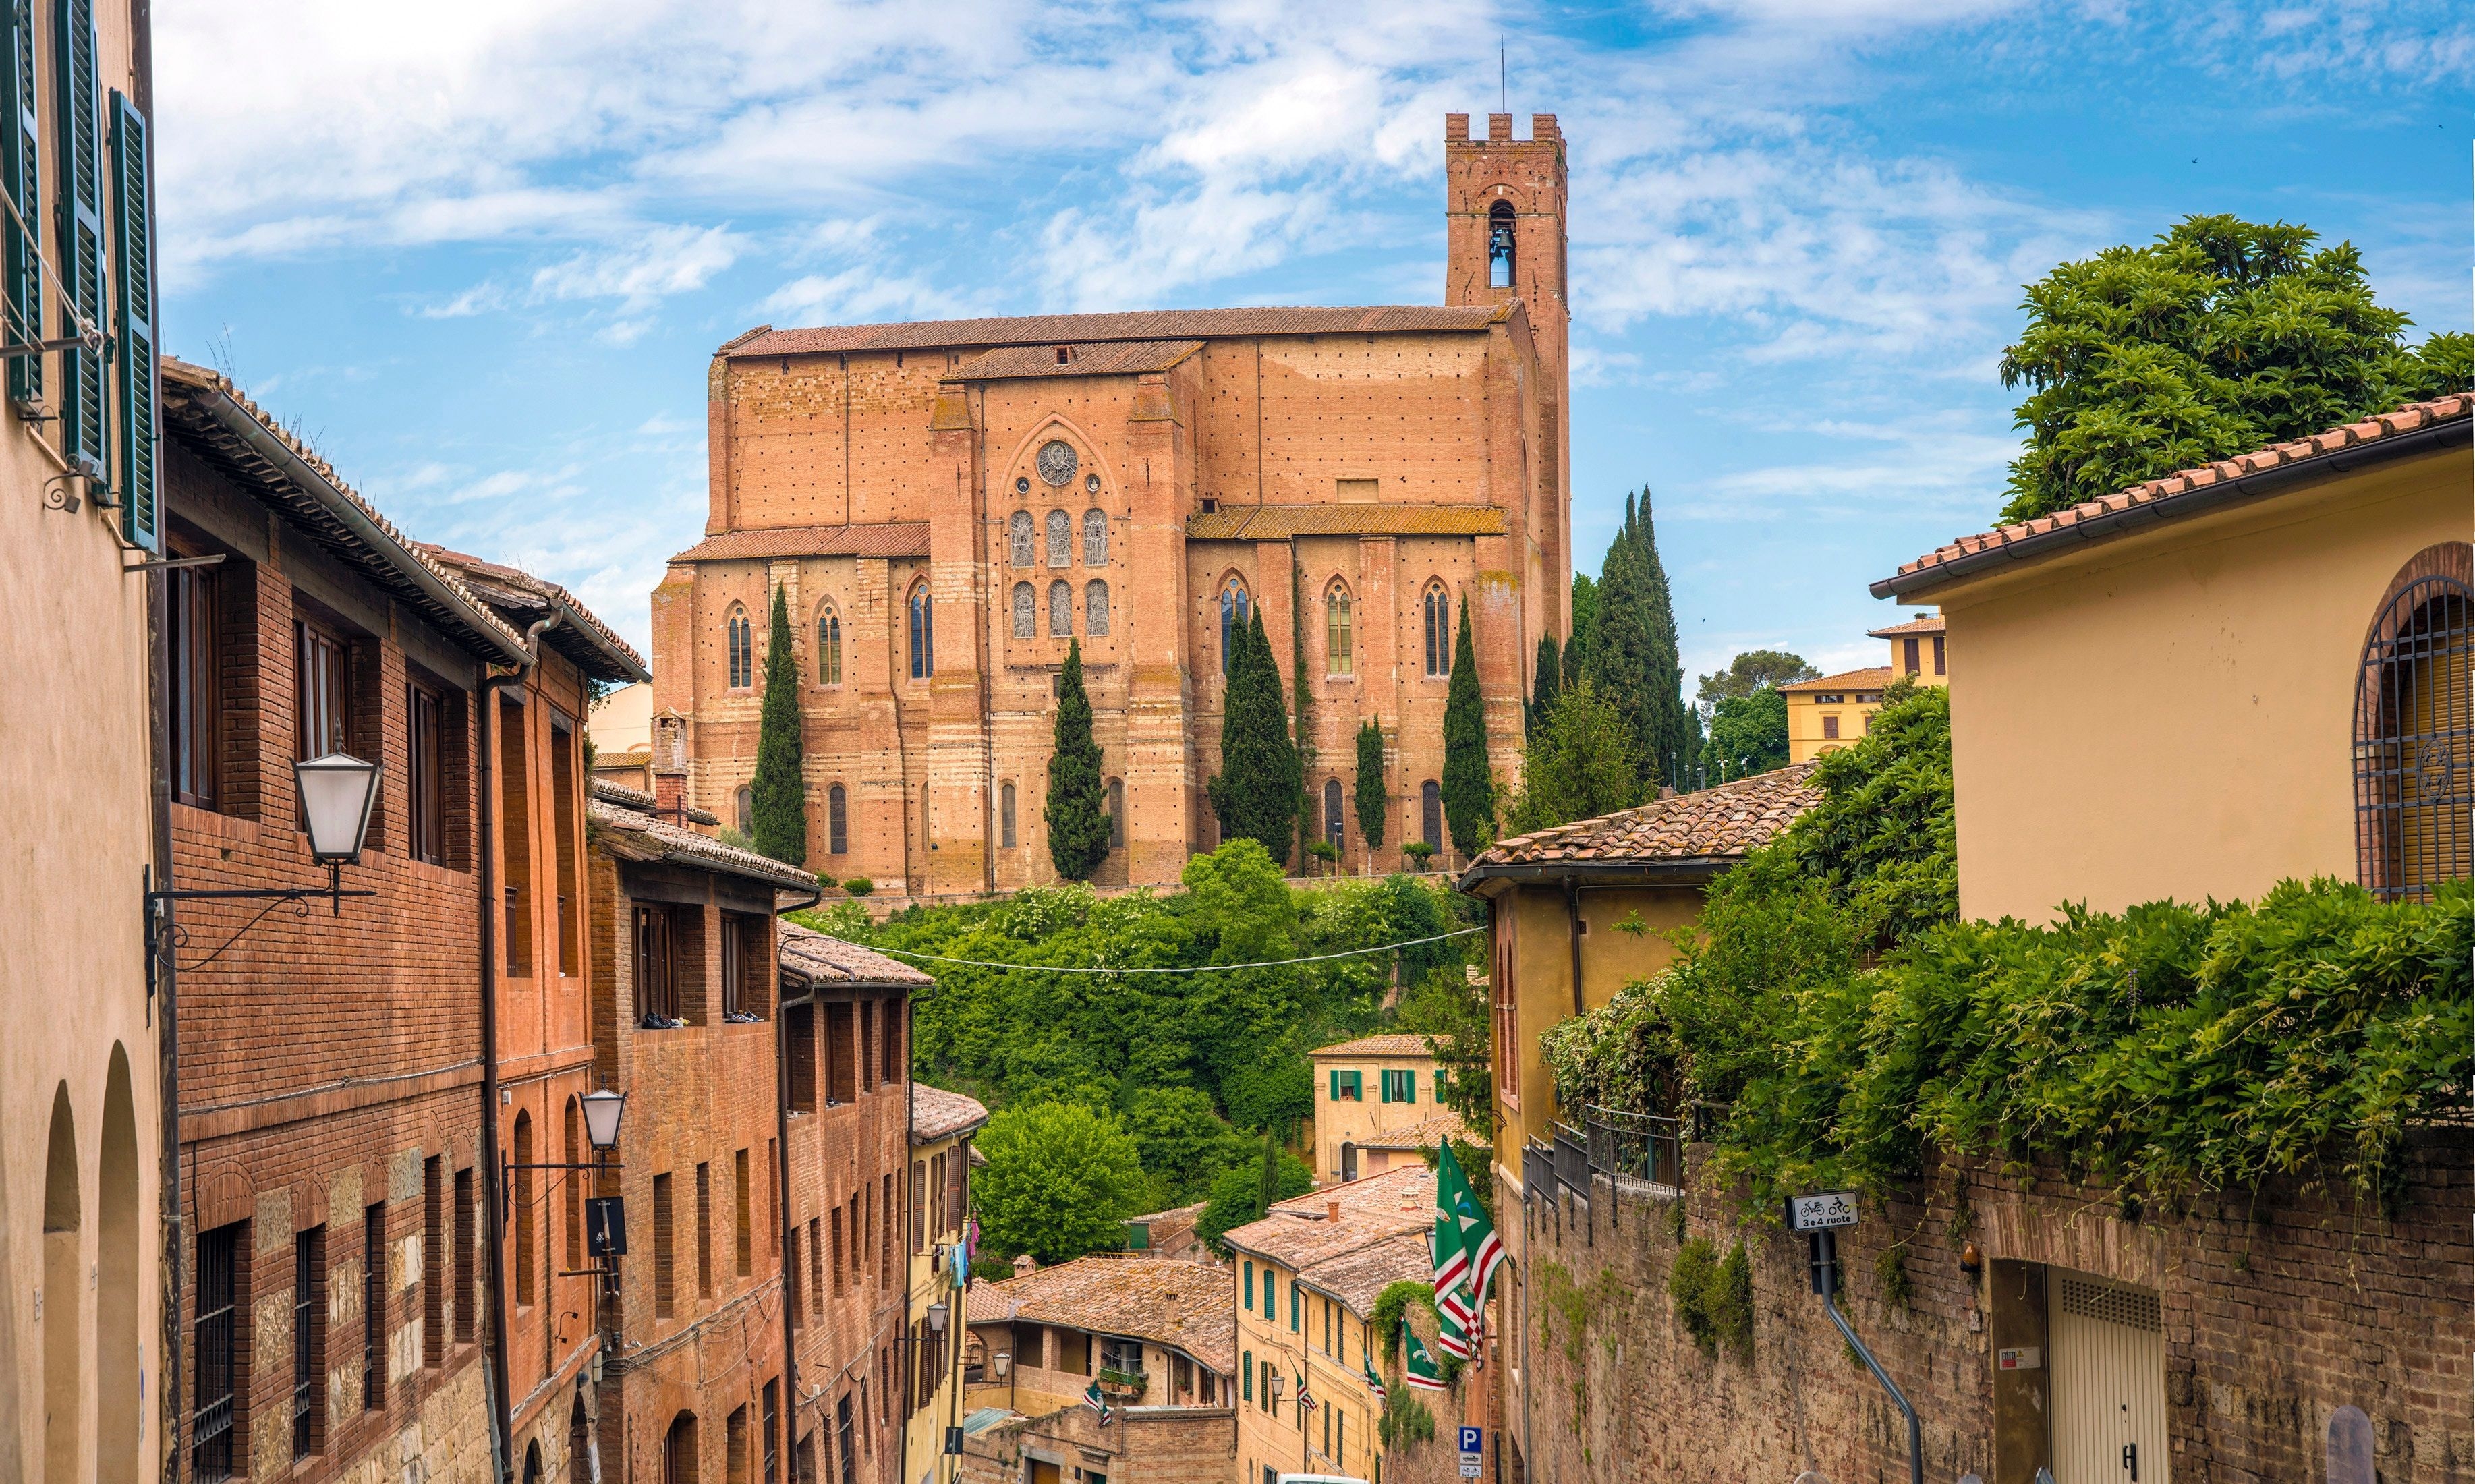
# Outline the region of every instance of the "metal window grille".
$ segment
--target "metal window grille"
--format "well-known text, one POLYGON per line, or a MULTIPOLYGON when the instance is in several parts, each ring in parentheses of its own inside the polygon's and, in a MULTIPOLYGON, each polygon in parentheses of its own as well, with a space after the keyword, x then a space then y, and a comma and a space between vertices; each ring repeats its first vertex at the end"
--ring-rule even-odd
POLYGON ((2434 884, 2475 873, 2475 837, 2470 837, 2470 810, 2475 810, 2475 696, 2470 696, 2470 664, 2475 664, 2475 603, 2464 581, 2438 574, 2412 581, 2385 607, 2368 639, 2358 679, 2354 766, 2360 879, 2380 900, 2429 899, 2434 884))
POLYGON ((365 1411, 383 1408, 386 1378, 386 1324, 385 1280, 387 1263, 385 1204, 380 1204, 366 1207, 364 1221, 363 1297, 364 1344, 362 1399, 365 1411))
POLYGON ((298 1459, 317 1451, 315 1382, 320 1368, 317 1353, 317 1327, 323 1320, 320 1287, 321 1264, 319 1253, 321 1228, 297 1234, 293 1323, 293 1386, 291 1408, 293 1456, 298 1459))
POLYGON ((763 1484, 778 1484, 779 1465, 778 1423, 778 1381, 767 1380, 762 1389, 761 1422, 762 1431, 761 1452, 763 1484))
POLYGON ((242 1225, 237 1223, 202 1234, 199 1240, 195 1326, 197 1407, 192 1420, 193 1455, 192 1475, 202 1484, 230 1477, 233 1473, 237 1334, 236 1280, 242 1225))

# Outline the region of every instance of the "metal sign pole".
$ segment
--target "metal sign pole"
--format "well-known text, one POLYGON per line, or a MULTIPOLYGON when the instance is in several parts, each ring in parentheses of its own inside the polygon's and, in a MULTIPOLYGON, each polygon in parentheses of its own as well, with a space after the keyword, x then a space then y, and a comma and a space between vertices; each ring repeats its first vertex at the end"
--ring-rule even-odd
POLYGON ((1826 1312, 1846 1342, 1864 1363, 1906 1420, 1910 1476, 1911 1484, 1924 1484, 1920 1422, 1916 1410, 1836 1305, 1837 1274, 1836 1229, 1856 1224, 1855 1197, 1850 1192, 1826 1192, 1791 1198, 1786 1204, 1789 1228, 1808 1235, 1810 1282, 1814 1292, 1825 1299, 1826 1312))

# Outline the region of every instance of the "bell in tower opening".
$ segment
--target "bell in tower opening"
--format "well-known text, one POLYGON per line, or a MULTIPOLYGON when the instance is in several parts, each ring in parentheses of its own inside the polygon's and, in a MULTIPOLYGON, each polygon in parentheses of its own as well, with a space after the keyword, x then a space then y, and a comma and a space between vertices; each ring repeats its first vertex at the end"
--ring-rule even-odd
POLYGON ((1488 243, 1489 264, 1489 288, 1514 288, 1514 212, 1510 203, 1499 201, 1491 207, 1488 243))

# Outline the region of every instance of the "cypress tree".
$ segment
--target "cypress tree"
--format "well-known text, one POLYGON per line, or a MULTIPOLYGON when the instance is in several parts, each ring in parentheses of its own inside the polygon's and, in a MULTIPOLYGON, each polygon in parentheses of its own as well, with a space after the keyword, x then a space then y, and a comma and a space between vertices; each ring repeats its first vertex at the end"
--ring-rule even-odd
POLYGON ((1526 737, 1534 738, 1545 723, 1545 718, 1556 703, 1560 690, 1560 669, 1558 646, 1554 636, 1548 633, 1539 639, 1535 661, 1532 695, 1526 714, 1526 737))
POLYGON ((1384 843, 1389 800, 1384 774, 1384 739, 1379 723, 1372 718, 1362 723, 1358 733, 1354 802, 1357 819, 1370 858, 1384 843))
POLYGON ((1100 752, 1092 737, 1091 711, 1083 678, 1078 641, 1070 639, 1068 654, 1057 684, 1058 706, 1044 813, 1050 857, 1061 877, 1087 882, 1108 855, 1111 821, 1106 809, 1100 752))
POLYGON ((756 767, 750 785, 753 843, 757 851, 774 860, 795 865, 804 864, 806 841, 801 726, 798 709, 798 668, 795 657, 785 592, 777 587, 773 592, 756 767))
POLYGON ((1633 499, 1628 494, 1622 524, 1604 560, 1588 644, 1586 671, 1602 695, 1615 709, 1631 740, 1647 793, 1660 781, 1660 754, 1648 684, 1652 671, 1653 640, 1650 630, 1650 579, 1638 539, 1633 499))
POLYGON ((1643 678, 1650 712, 1651 739, 1660 775, 1680 790, 1690 789, 1700 736, 1698 716, 1689 724, 1681 690, 1682 673, 1670 587, 1656 547, 1650 490, 1645 486, 1638 497, 1636 539, 1645 577, 1645 631, 1649 641, 1647 671, 1643 678))
POLYGON ((1484 718, 1466 596, 1461 600, 1444 719, 1445 757, 1441 784, 1441 799, 1453 843, 1465 857, 1475 855, 1491 836, 1495 822, 1492 776, 1488 765, 1484 718))
POLYGON ((1578 573, 1572 578, 1570 633, 1564 645, 1559 670, 1559 681, 1568 684, 1586 671, 1591 646, 1590 641, 1599 602, 1599 583, 1587 574, 1578 573))
POLYGON ((1308 661, 1305 634, 1309 613, 1304 603, 1304 577, 1302 565, 1293 562, 1291 605, 1293 652, 1292 697, 1294 704, 1293 742, 1299 789, 1296 827, 1298 859, 1302 868, 1306 864, 1308 843, 1320 837, 1314 803, 1307 794, 1306 775, 1312 766, 1312 697, 1307 671, 1308 661))
POLYGON ((1209 781, 1207 791, 1225 839, 1256 839, 1276 861, 1287 864, 1292 853, 1302 780, 1281 680, 1259 613, 1251 615, 1224 691, 1220 772, 1209 781))

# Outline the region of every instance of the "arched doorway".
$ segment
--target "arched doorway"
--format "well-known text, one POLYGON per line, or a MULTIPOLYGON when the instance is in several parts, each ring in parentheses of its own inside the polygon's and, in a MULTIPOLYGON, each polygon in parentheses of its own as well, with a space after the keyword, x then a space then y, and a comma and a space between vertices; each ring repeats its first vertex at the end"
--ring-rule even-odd
POLYGON ((101 1484, 137 1484, 138 1442, 142 1424, 138 1393, 141 1235, 138 1156, 131 1068, 125 1048, 116 1042, 110 1054, 101 1131, 96 1292, 97 1478, 101 1484))
POLYGON ((698 1434, 697 1418, 693 1413, 682 1411, 674 1419, 666 1436, 663 1448, 661 1484, 698 1484, 698 1434))
POLYGON ((569 1424, 569 1460, 568 1471, 570 1484, 599 1484, 593 1455, 594 1443, 580 1387, 572 1403, 569 1424))
POLYGON ((57 1086, 49 1132, 43 1217, 43 1285, 40 1310, 44 1367, 45 1476, 50 1484, 80 1484, 83 1306, 81 1246, 82 1212, 74 1119, 64 1080, 57 1086))
POLYGON ((522 1476, 524 1484, 543 1484, 543 1468, 541 1447, 537 1438, 527 1443, 522 1476))
POLYGON ((1356 1180, 1359 1177, 1359 1149, 1353 1142, 1344 1142, 1340 1147, 1340 1162, 1341 1178, 1344 1182, 1356 1180))

